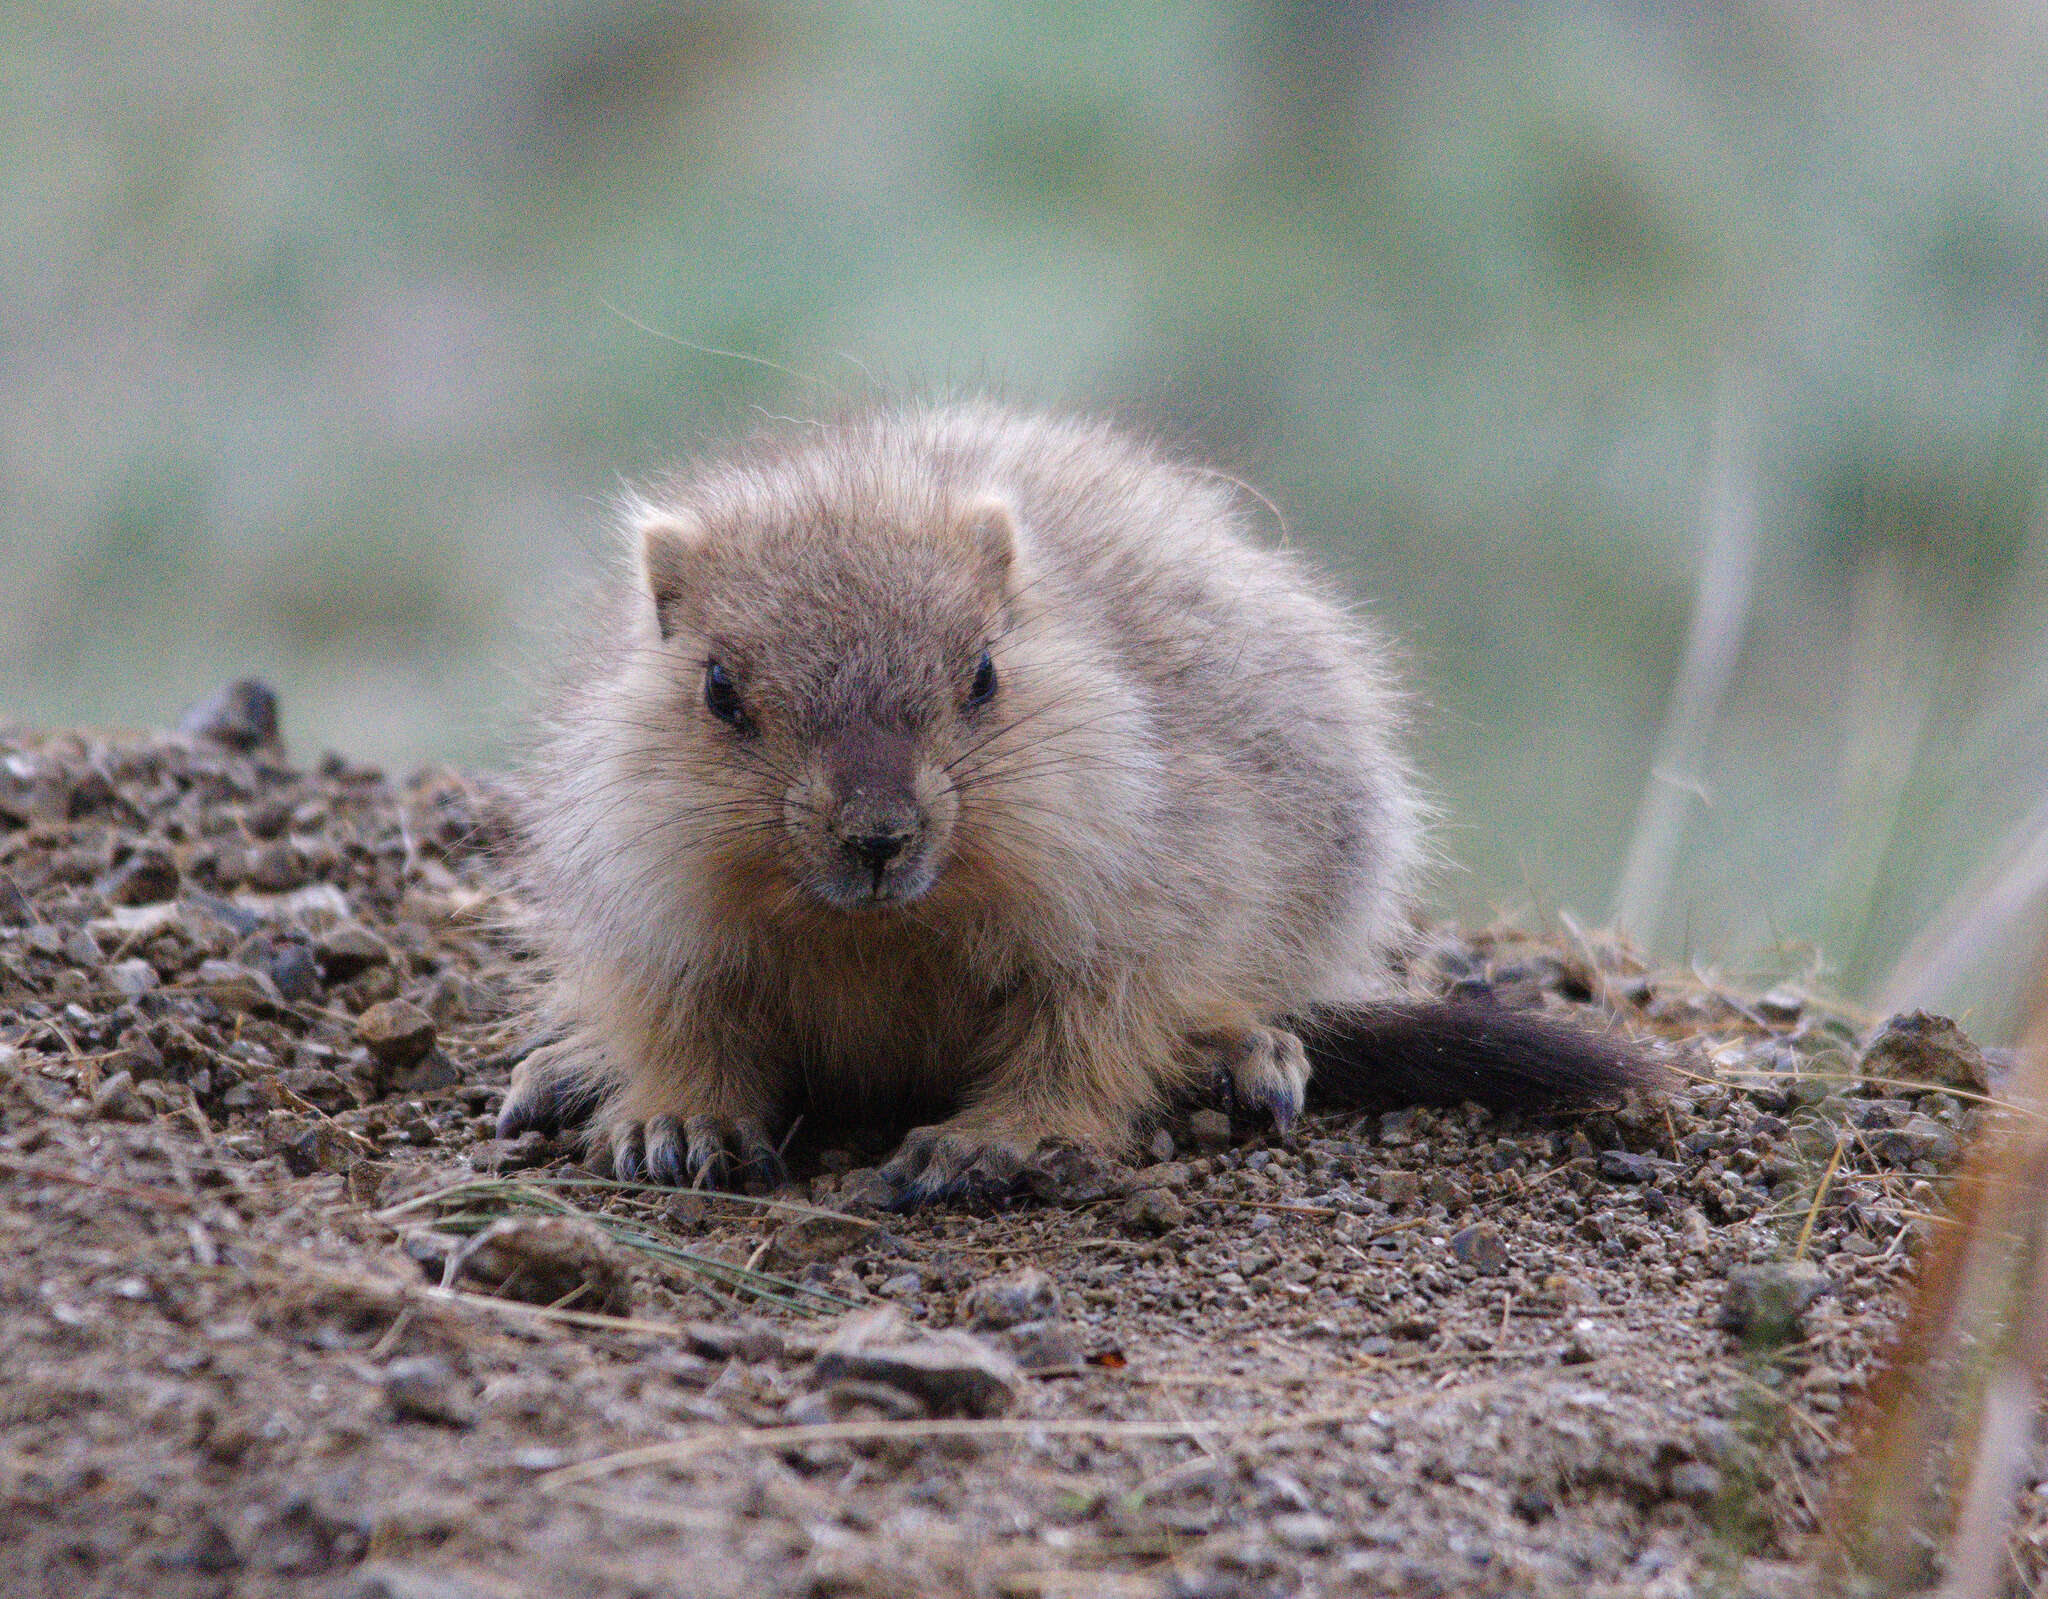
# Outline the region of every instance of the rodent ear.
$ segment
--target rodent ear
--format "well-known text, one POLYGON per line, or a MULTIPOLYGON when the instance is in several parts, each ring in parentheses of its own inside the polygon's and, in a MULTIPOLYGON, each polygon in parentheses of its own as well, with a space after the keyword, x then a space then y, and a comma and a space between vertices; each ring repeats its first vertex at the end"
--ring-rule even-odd
POLYGON ((966 508, 963 523, 978 557, 985 583, 993 594, 1004 593, 1015 557, 1019 531, 1017 512, 1009 497, 996 492, 988 492, 976 497, 966 508))
POLYGON ((653 605, 659 631, 665 642, 690 621, 696 611, 693 602, 703 558, 704 534, 700 524, 682 513, 646 506, 636 507, 632 529, 638 540, 642 578, 653 605))

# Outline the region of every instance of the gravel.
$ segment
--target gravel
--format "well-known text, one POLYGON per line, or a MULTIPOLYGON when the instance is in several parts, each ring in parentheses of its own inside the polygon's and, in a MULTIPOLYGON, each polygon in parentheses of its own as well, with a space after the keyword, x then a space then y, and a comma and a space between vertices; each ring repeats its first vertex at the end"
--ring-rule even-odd
POLYGON ((1633 1030, 1691 1075, 1681 1092, 1568 1119, 1498 1117, 1473 1106, 1306 1119, 1285 1144, 1199 1106, 1158 1128, 1137 1170, 1058 1151, 1031 1166, 1026 1199, 995 1210, 878 1214, 889 1129, 802 1128, 789 1154, 818 1217, 719 1196, 595 1186, 567 1143, 490 1136, 506 1076, 523 1049, 517 914, 488 860, 502 829, 489 780, 440 768, 396 780, 335 755, 297 767, 279 745, 274 699, 240 689, 172 735, 0 734, 0 1485, 13 1535, 0 1543, 5 1591, 194 1596, 357 1593, 1276 1595, 1362 1592, 1610 1596, 1797 1590, 1845 1423, 1902 1309, 1902 1287, 2000 1062, 1939 1018, 1901 1017, 1874 1036, 1805 983, 1750 995, 1654 969, 1604 939, 1435 929, 1410 975, 1633 1030), (824 1321, 729 1286, 752 1263, 852 1309, 824 1321), (562 1228, 505 1209, 508 1179, 576 1213, 562 1228), (491 1222, 505 1229, 463 1263, 459 1299, 432 1286, 491 1222), (980 1433, 915 1435, 922 1415, 992 1418, 980 1433), (646 1244, 723 1262, 725 1288, 646 1244), (808 1422, 854 1430, 780 1445, 776 1430, 808 1422))

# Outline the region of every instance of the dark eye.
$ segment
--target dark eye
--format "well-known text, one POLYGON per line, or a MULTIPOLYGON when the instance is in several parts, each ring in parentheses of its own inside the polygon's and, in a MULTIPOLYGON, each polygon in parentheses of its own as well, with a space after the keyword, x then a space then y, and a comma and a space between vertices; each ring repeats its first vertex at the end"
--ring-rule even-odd
POLYGON ((717 660, 707 663, 705 674, 705 702, 708 710, 715 716, 736 728, 745 727, 747 718, 738 690, 727 670, 717 660))
POLYGON ((990 653, 985 650, 980 659, 967 702, 970 707, 977 707, 985 704, 994 697, 998 686, 997 672, 990 653))

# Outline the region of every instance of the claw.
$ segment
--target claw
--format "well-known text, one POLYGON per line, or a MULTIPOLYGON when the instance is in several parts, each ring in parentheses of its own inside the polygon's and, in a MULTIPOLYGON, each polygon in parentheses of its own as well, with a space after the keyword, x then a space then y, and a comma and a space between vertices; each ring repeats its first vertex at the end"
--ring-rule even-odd
POLYGON ((628 1128, 617 1140, 613 1153, 613 1171, 615 1180, 628 1183, 638 1183, 646 1180, 647 1168, 641 1128, 634 1126, 628 1128))
POLYGON ((684 1127, 687 1150, 685 1167, 691 1187, 724 1190, 730 1188, 729 1175, 730 1162, 721 1125, 717 1118, 705 1114, 687 1118, 684 1127))
POLYGON ((649 1118, 642 1131, 649 1181, 668 1186, 681 1186, 684 1179, 683 1154, 677 1126, 673 1118, 665 1116, 649 1118))
POLYGON ((739 1178, 749 1193, 765 1193, 790 1185, 789 1173, 764 1124, 757 1118, 747 1117, 738 1119, 735 1128, 739 1150, 739 1178))

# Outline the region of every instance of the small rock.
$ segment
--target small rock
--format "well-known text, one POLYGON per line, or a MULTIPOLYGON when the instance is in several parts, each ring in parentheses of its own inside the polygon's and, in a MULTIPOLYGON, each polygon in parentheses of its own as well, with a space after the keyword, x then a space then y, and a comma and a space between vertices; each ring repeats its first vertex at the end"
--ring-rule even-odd
POLYGON ((1171 1192, 1163 1188, 1145 1188, 1132 1194, 1122 1209, 1122 1218, 1125 1224, 1134 1230, 1154 1234, 1164 1234, 1172 1231, 1186 1222, 1189 1215, 1188 1207, 1171 1192))
POLYGON ((371 967, 388 964, 393 956, 390 947, 374 934, 356 923, 342 922, 330 929, 316 940, 314 950, 322 970, 331 981, 349 981, 371 967))
POLYGON ((489 1139, 470 1147, 467 1158, 473 1170, 488 1174, 496 1174, 525 1169, 544 1164, 550 1155, 550 1139, 537 1130, 529 1130, 510 1140, 489 1139))
POLYGON ((1784 1343, 1797 1335, 1804 1310, 1834 1286, 1824 1271, 1812 1261, 1789 1261, 1739 1267, 1728 1275, 1724 1300, 1717 1317, 1717 1326, 1749 1341, 1766 1344, 1784 1343))
POLYGON ((1756 1000, 1754 1007, 1758 1015, 1771 1022, 1785 1024, 1796 1022, 1804 1011, 1806 996, 1795 987, 1784 985, 1772 989, 1756 1000))
POLYGON ((179 720, 179 731, 205 738, 232 750, 245 754, 279 742, 278 700, 274 690, 259 680, 242 678, 189 708, 179 720))
POLYGON ((100 883, 100 892, 111 904, 131 907, 165 902, 176 898, 181 885, 181 875, 175 859, 163 848, 146 846, 133 854, 100 883))
POLYGON ((1654 1182, 1672 1170, 1670 1164, 1651 1156, 1619 1150, 1601 1150, 1597 1159, 1600 1176, 1613 1180, 1640 1183, 1654 1182))
POLYGON ((1086 1151, 1070 1145, 1056 1145, 1037 1154, 1021 1171, 1022 1182, 1032 1196, 1044 1203, 1068 1207, 1090 1204, 1112 1196, 1120 1188, 1123 1172, 1086 1151))
POLYGON ((868 1241, 876 1230, 872 1223, 836 1213, 800 1217, 782 1226, 772 1237, 762 1261, 762 1269, 787 1276, 811 1264, 833 1262, 868 1241))
POLYGON ((1703 1511, 1711 1509, 1719 1499, 1722 1483, 1721 1473, 1714 1466, 1698 1462, 1686 1462, 1673 1467, 1670 1474, 1671 1497, 1703 1511))
POLYGON ((1448 1213, 1456 1214, 1468 1208, 1470 1203, 1470 1191, 1462 1181, 1448 1172, 1440 1171, 1431 1174, 1422 1189, 1429 1203, 1442 1206, 1448 1213))
POLYGON ((1015 1360, 978 1337, 957 1329, 911 1337, 903 1314, 891 1305, 846 1317, 816 1358, 809 1377, 814 1387, 845 1381, 880 1382, 915 1396, 936 1416, 996 1417, 1008 1413, 1020 1398, 1022 1375, 1015 1360))
POLYGON ((338 1592, 342 1599, 480 1599, 480 1590, 467 1582, 443 1572, 408 1563, 379 1559, 358 1566, 338 1592))
POLYGON ((995 1342, 1013 1358, 1024 1373, 1036 1377, 1079 1374, 1085 1369, 1086 1353, 1075 1330, 1065 1323, 1056 1320, 1044 1319, 1023 1322, 1006 1328, 995 1335, 995 1342))
POLYGON ((65 938, 62 949, 65 958, 75 966, 89 970, 98 967, 103 959, 103 952, 94 935, 86 927, 70 932, 65 938))
POLYGON ((1189 1116, 1187 1124, 1190 1139, 1198 1153, 1218 1154, 1230 1148, 1232 1133, 1229 1117, 1220 1112, 1206 1109, 1195 1111, 1189 1116))
POLYGON ((303 1178, 318 1172, 342 1172, 359 1155, 362 1146, 333 1124, 321 1121, 285 1144, 280 1152, 287 1168, 293 1176, 303 1178))
POLYGON ((1374 1196, 1390 1206, 1414 1205, 1419 1199, 1421 1194, 1421 1181, 1418 1173, 1402 1170, 1386 1170, 1378 1173, 1374 1186, 1374 1196))
POLYGON ((739 1361, 756 1364, 779 1360, 784 1354, 784 1342, 774 1327, 759 1323, 714 1323, 701 1321, 684 1324, 683 1333, 690 1352, 704 1359, 716 1361, 739 1361))
POLYGON ((1929 1116, 1914 1113, 1900 1127, 1872 1132, 1867 1140, 1872 1150, 1885 1164, 1895 1167, 1908 1167, 1918 1161, 1927 1160, 1938 1166, 1946 1166, 1955 1159, 1959 1145, 1953 1133, 1929 1116))
POLYGON ((247 881, 252 888, 265 893, 283 894, 303 886, 309 877, 305 861, 289 841, 276 841, 251 854, 247 870, 247 881))
POLYGON ((922 1276, 915 1271, 905 1270, 888 1277, 877 1286, 876 1291, 882 1297, 893 1299, 911 1299, 921 1294, 924 1286, 922 1276))
POLYGON ((194 977, 209 998, 224 1011, 245 1014, 266 1006, 277 1007, 283 1005, 283 999, 269 975, 237 962, 210 959, 201 963, 194 977))
POLYGON ((601 1231, 589 1223, 568 1217, 508 1217, 488 1225, 461 1253, 458 1270, 462 1278, 499 1297, 614 1316, 630 1316, 634 1291, 623 1258, 601 1231))
POLYGON ((915 1395, 881 1382, 843 1381, 794 1397, 784 1408, 784 1420, 791 1425, 818 1425, 860 1420, 909 1421, 923 1418, 930 1413, 915 1395))
POLYGON ((160 978, 153 966, 146 959, 133 958, 116 963, 107 970, 107 978, 115 991, 129 998, 137 997, 160 986, 160 978))
POLYGON ((893 1204, 896 1197, 895 1189, 877 1168, 860 1167, 849 1170, 840 1178, 834 1202, 848 1211, 883 1210, 893 1204))
POLYGON ((1146 1152, 1155 1164, 1171 1162, 1176 1152, 1173 1137, 1168 1129, 1162 1127, 1155 1130, 1146 1145, 1146 1152))
POLYGON ((449 1362, 435 1355, 397 1359, 385 1367, 384 1395, 395 1415, 402 1420, 416 1420, 457 1428, 471 1427, 477 1418, 474 1402, 449 1362))
POLYGON ((961 1310, 970 1327, 979 1331, 1003 1329, 1056 1316, 1060 1310, 1058 1290, 1050 1278, 1038 1268, 1026 1268, 1010 1275, 985 1280, 971 1288, 963 1298, 961 1310))
POLYGON ((289 1003, 301 1003, 318 999, 322 991, 320 977, 311 953, 302 946, 292 945, 278 952, 267 964, 267 971, 282 997, 289 1003))
POLYGON ((406 1000, 390 1000, 372 1006, 357 1019, 355 1031, 358 1039, 382 1065, 389 1069, 400 1069, 417 1063, 432 1049, 437 1037, 435 1022, 423 1011, 406 1000))
POLYGON ((1865 1050, 1860 1064, 1867 1090, 1896 1093, 1916 1093, 1934 1089, 1960 1089, 1975 1095, 1990 1091, 1989 1066, 1983 1053, 1950 1019, 1918 1011, 1888 1018, 1865 1050))
POLYGON ((1471 1266, 1481 1274, 1491 1276, 1503 1274, 1512 1262, 1504 1238, 1492 1223, 1480 1223, 1455 1233, 1450 1240, 1451 1252, 1460 1262, 1471 1266))
POLYGON ((1309 1511, 1276 1515, 1270 1523, 1270 1529, 1276 1542, 1297 1553, 1318 1554, 1327 1552, 1336 1540, 1336 1525, 1330 1518, 1309 1511))

